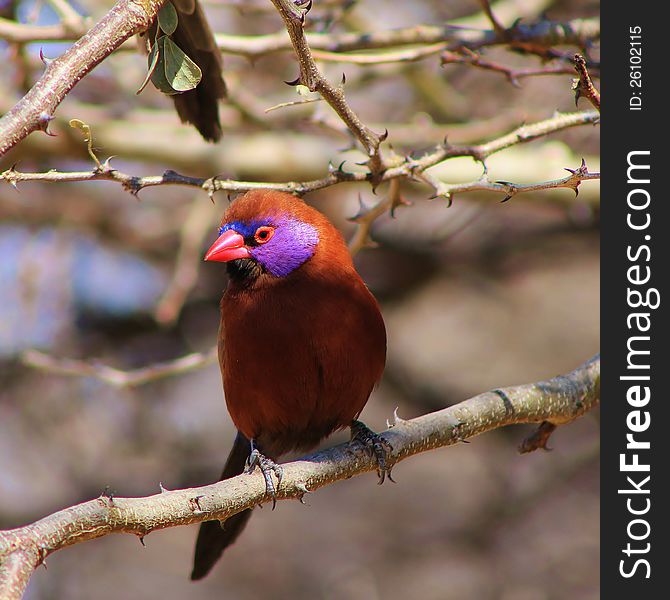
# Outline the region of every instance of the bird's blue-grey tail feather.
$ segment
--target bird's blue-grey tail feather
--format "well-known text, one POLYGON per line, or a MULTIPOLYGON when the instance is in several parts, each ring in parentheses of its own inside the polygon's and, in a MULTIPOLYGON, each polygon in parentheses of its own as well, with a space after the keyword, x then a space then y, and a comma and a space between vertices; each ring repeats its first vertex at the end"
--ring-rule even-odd
MULTIPOLYGON (((221 556, 226 548, 235 541, 244 528, 253 510, 248 509, 234 515, 226 520, 222 528, 220 521, 208 521, 201 524, 196 543, 193 569, 191 575, 191 580, 199 580, 206 576, 221 556)), ((250 443, 245 436, 238 432, 234 443, 223 470, 221 480, 233 477, 242 473, 250 451, 250 443)))

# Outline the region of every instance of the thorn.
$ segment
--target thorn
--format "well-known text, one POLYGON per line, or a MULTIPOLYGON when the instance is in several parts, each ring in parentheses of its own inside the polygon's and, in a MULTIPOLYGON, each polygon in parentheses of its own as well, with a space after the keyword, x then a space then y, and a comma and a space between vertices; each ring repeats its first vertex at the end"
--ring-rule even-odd
POLYGON ((385 132, 379 136, 379 143, 381 143, 385 141, 388 137, 389 134, 388 129, 385 128, 385 132))
POLYGON ((358 198, 359 208, 357 212, 354 216, 347 218, 348 221, 356 223, 359 223, 362 218, 369 212, 369 208, 365 204, 362 197, 361 193, 359 191, 358 198))
POLYGON ((110 507, 114 506, 114 501, 113 494, 114 494, 109 485, 105 487, 105 488, 98 499, 99 503, 106 507, 110 507))
POLYGON ((391 218, 395 218, 395 212, 398 207, 403 206, 411 206, 412 203, 399 194, 394 198, 392 205, 390 209, 390 214, 391 218))
POLYGON ((139 540, 142 546, 146 548, 146 545, 144 539, 145 536, 143 535, 139 535, 139 540))
POLYGON ((305 483, 301 482, 299 482, 295 484, 297 489, 300 491, 300 495, 298 497, 299 502, 304 505, 306 505, 306 502, 304 500, 304 496, 307 494, 312 493, 307 487, 305 483))
POLYGON ((198 514, 203 512, 199 502, 201 498, 205 497, 203 495, 199 495, 189 499, 189 505, 191 509, 191 510, 194 514, 198 514))
POLYGON ((102 164, 102 170, 106 172, 116 170, 111 167, 111 160, 117 156, 115 155, 110 155, 102 164))
POLYGON ((295 80, 291 81, 284 81, 284 83, 290 86, 296 86, 300 84, 301 78, 299 75, 295 80))
MULTIPOLYGON (((301 13, 299 17, 300 22, 304 26, 306 16, 307 16, 313 5, 312 0, 307 0, 306 6, 301 13)), ((300 7, 305 4, 305 0, 295 0, 295 6, 300 7)))
POLYGON ((343 71, 341 80, 341 84, 343 87, 346 83, 346 75, 343 71))
POLYGON ((511 195, 506 195, 504 199, 499 202, 504 203, 511 199, 513 196, 513 194, 509 194, 511 195))
POLYGON ((162 482, 159 482, 159 485, 160 493, 165 493, 169 491, 168 489, 163 486, 162 482))
POLYGON ((48 58, 44 55, 42 46, 40 49, 39 56, 44 65, 48 67, 53 61, 53 59, 48 58))
POLYGON ((447 208, 450 208, 453 204, 453 194, 451 193, 447 193, 445 196, 445 198, 447 202, 447 208))
POLYGON ((387 428, 392 428, 396 426, 402 419, 398 416, 398 412, 399 408, 398 406, 394 408, 393 415, 393 419, 390 423, 388 419, 386 420, 387 428))
POLYGON ((43 111, 38 118, 38 128, 51 137, 55 137, 56 135, 52 133, 48 130, 49 123, 56 118, 43 111))
POLYGON ((509 29, 512 31, 516 30, 520 25, 521 24, 523 19, 521 17, 517 17, 512 24, 509 29))

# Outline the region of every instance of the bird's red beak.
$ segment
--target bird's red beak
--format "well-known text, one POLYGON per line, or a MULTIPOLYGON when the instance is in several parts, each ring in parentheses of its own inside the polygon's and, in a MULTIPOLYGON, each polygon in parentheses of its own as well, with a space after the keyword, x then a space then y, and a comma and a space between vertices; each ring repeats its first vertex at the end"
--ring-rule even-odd
POLYGON ((213 261, 226 262, 237 259, 249 258, 250 254, 248 249, 244 243, 244 238, 234 230, 230 229, 221 234, 207 252, 204 258, 205 261, 213 261))

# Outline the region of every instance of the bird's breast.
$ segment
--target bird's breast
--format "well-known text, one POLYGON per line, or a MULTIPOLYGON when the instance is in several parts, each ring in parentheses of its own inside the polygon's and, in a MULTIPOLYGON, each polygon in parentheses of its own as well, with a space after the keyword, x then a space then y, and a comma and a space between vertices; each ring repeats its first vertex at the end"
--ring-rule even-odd
POLYGON ((375 299, 354 272, 351 276, 316 281, 299 279, 264 290, 229 289, 223 297, 220 349, 224 388, 228 409, 237 428, 249 438, 267 440, 279 454, 292 449, 307 449, 338 428, 345 427, 360 413, 383 370, 386 350, 384 324, 375 299))

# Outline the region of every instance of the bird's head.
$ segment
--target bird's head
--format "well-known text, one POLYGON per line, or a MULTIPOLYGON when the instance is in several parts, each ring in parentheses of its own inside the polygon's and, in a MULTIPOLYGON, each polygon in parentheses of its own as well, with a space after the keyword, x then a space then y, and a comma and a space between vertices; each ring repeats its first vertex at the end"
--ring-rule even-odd
POLYGON ((252 191, 235 200, 223 217, 218 238, 205 255, 205 260, 228 263, 228 270, 233 280, 255 280, 262 275, 267 275, 271 278, 283 278, 290 275, 314 256, 322 242, 340 247, 348 254, 341 236, 322 214, 292 195, 273 191, 252 191))

